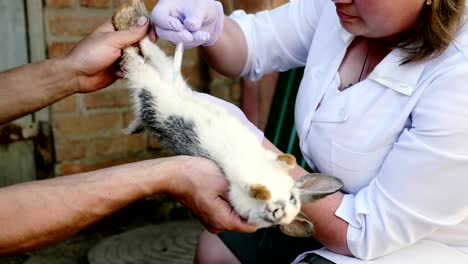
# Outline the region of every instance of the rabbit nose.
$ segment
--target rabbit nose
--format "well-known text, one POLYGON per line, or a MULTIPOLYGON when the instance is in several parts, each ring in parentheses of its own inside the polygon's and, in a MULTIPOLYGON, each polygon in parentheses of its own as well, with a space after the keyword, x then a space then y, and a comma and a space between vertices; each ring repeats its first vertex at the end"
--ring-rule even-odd
POLYGON ((274 209, 272 213, 275 218, 276 216, 276 214, 279 210, 279 208, 276 208, 275 211, 274 209))
POLYGON ((273 207, 267 206, 266 209, 267 212, 271 213, 271 214, 275 220, 276 219, 283 217, 284 213, 283 207, 277 205, 273 207))

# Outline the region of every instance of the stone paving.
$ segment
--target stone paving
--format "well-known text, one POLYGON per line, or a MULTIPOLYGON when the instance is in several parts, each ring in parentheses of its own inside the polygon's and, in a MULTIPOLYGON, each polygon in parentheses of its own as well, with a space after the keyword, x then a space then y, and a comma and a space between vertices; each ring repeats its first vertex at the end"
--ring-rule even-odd
POLYGON ((109 238, 104 240, 89 250, 87 255, 89 264, 143 264, 164 263, 185 264, 192 263, 197 239, 202 230, 202 226, 198 222, 192 221, 187 221, 183 222, 174 222, 156 225, 147 225, 109 238))
POLYGON ((123 233, 108 237, 103 239, 98 236, 81 236, 46 249, 34 254, 27 259, 23 264, 153 264, 157 263, 180 264, 187 264, 192 263, 197 238, 202 230, 201 226, 198 222, 193 221, 174 222, 159 224, 151 224, 129 230, 123 233))

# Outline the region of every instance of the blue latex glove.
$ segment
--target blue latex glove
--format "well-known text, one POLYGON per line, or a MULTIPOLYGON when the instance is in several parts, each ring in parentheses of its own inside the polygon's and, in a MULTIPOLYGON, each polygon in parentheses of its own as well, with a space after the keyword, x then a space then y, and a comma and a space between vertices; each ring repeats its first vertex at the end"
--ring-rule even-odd
POLYGON ((175 44, 183 42, 185 50, 198 46, 210 46, 214 44, 218 38, 222 30, 224 21, 224 14, 222 4, 214 0, 160 0, 152 10, 151 17, 154 24, 157 35, 162 39, 167 40, 175 44))

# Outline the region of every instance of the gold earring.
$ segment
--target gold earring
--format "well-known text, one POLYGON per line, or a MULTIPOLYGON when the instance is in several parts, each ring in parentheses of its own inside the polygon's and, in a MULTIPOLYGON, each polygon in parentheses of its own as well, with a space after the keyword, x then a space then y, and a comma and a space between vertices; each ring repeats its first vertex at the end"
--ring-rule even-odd
POLYGON ((432 4, 432 0, 427 0, 426 3, 426 5, 431 5, 432 4))

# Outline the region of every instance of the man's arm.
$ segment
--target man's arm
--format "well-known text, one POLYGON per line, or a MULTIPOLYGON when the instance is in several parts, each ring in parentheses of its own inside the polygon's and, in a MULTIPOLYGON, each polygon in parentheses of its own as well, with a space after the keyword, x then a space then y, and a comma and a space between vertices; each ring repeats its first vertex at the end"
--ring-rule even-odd
POLYGON ((87 173, 15 185, 0 189, 0 206, 1 210, 0 219, 0 254, 22 251, 31 249, 70 237, 78 231, 120 208, 149 195, 168 191, 168 182, 174 171, 170 166, 173 160, 167 159, 140 162, 87 173), (148 170, 151 166, 153 173, 148 170))
POLYGON ((27 114, 38 110, 75 93, 85 93, 95 91, 108 86, 118 79, 115 72, 120 69, 116 62, 120 56, 122 49, 137 42, 145 36, 148 30, 148 18, 142 18, 139 23, 127 30, 116 32, 110 21, 102 25, 75 46, 71 52, 61 57, 22 66, 0 73, 0 126, 27 114))
POLYGON ((257 227, 244 223, 226 201, 228 186, 225 178, 216 164, 206 159, 194 157, 178 156, 174 157, 143 161, 81 174, 15 185, 0 189, 0 255, 26 251, 56 242, 70 237, 84 228, 117 210, 145 197, 166 192, 174 196, 197 216, 207 229, 214 231, 225 230, 230 230, 242 232, 254 232, 257 227))
POLYGON ((63 58, 47 60, 26 65, 4 72, 0 73, 0 124, 4 124, 16 119, 27 114, 41 109, 46 106, 62 99, 76 92, 78 87, 75 81, 75 77, 69 66, 65 64, 63 58))

